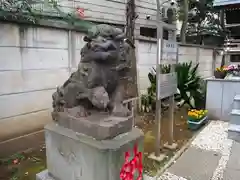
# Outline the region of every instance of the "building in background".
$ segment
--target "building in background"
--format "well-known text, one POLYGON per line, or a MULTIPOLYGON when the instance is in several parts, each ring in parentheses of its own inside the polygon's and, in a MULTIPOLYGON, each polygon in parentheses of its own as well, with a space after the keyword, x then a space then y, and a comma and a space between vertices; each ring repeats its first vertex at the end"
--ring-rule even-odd
POLYGON ((226 57, 225 59, 226 63, 233 63, 240 64, 240 16, 240 0, 215 0, 214 5, 217 8, 221 9, 223 13, 224 17, 224 24, 225 28, 228 33, 228 37, 226 38, 224 46, 225 46, 225 53, 226 57))

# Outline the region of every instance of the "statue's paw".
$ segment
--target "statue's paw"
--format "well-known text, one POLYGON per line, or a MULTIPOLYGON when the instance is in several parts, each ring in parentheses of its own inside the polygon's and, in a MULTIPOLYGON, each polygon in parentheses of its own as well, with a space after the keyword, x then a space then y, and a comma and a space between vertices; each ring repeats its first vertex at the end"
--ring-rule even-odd
POLYGON ((130 115, 130 111, 125 107, 122 105, 118 105, 120 106, 115 106, 112 111, 112 115, 115 116, 122 117, 126 117, 130 115))
POLYGON ((76 106, 76 107, 65 109, 65 113, 66 112, 70 115, 74 117, 78 117, 76 118, 82 117, 86 117, 88 114, 85 108, 81 106, 76 106))
POLYGON ((54 112, 51 113, 52 119, 53 121, 57 121, 58 119, 58 113, 54 111, 54 112))
POLYGON ((88 113, 84 110, 85 111, 81 111, 77 113, 76 117, 87 117, 88 115, 88 113))

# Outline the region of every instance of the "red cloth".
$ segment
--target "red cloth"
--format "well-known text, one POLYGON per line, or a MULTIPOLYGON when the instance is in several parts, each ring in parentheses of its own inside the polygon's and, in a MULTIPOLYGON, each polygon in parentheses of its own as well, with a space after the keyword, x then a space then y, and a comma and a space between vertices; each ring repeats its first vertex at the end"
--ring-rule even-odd
POLYGON ((120 179, 123 180, 134 180, 134 175, 137 170, 138 175, 137 180, 141 180, 143 179, 142 175, 143 171, 142 156, 142 152, 138 152, 138 148, 137 143, 134 147, 133 152, 134 158, 133 156, 132 160, 129 160, 130 156, 130 152, 125 152, 125 160, 120 172, 120 179))

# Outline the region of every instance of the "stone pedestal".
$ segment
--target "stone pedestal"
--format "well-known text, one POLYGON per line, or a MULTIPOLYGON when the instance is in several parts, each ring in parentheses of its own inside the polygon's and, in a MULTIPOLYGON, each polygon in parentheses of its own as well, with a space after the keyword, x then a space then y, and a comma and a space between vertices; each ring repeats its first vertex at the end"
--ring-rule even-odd
POLYGON ((125 152, 129 151, 133 154, 134 145, 138 145, 138 151, 143 151, 143 134, 141 130, 134 128, 129 132, 119 135, 112 139, 99 141, 89 136, 74 132, 73 130, 65 128, 55 124, 50 124, 45 127, 46 148, 47 158, 47 164, 48 170, 42 172, 37 175, 37 180, 107 180, 120 180, 120 171, 125 159, 125 152))
POLYGON ((117 135, 131 131, 133 118, 132 116, 126 117, 117 117, 111 116, 110 117, 108 113, 99 113, 91 115, 87 117, 78 117, 72 116, 66 113, 63 113, 59 112, 58 115, 58 124, 66 128, 71 129, 75 132, 78 132, 94 138, 98 140, 102 140, 109 139, 116 137, 117 135))

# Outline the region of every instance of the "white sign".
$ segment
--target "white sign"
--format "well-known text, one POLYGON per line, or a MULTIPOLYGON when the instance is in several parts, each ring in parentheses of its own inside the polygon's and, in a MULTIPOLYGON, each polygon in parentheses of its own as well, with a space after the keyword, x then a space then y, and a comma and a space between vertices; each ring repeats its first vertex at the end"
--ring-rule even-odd
POLYGON ((159 84, 158 99, 160 99, 165 98, 173 95, 176 94, 177 90, 177 76, 175 72, 172 73, 165 74, 161 74, 160 76, 161 77, 157 79, 159 80, 159 84))
POLYGON ((163 52, 168 53, 177 53, 177 50, 178 46, 176 41, 163 40, 163 52))
POLYGON ((177 60, 177 55, 178 55, 177 53, 178 45, 176 41, 163 40, 163 47, 162 51, 163 55, 162 56, 162 60, 175 61, 177 60))

